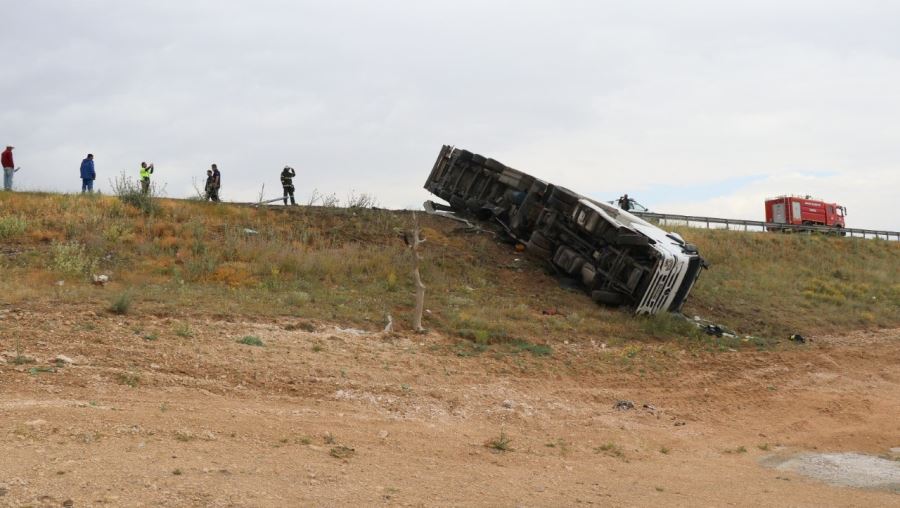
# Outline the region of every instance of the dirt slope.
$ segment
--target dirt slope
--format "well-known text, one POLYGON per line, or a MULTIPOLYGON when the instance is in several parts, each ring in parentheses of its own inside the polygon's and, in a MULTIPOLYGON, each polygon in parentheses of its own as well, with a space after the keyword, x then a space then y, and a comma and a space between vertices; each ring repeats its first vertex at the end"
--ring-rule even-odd
POLYGON ((609 348, 600 340, 554 344, 552 357, 495 349, 473 355, 442 335, 385 335, 284 318, 247 322, 197 316, 185 319, 95 314, 93 306, 34 306, 2 312, 0 379, 0 506, 35 506, 578 506, 896 506, 898 493, 834 487, 759 465, 766 456, 812 450, 856 451, 879 454, 900 445, 900 330, 813 337, 813 343, 779 351, 695 352, 664 343, 609 348), (508 452, 484 446, 502 435, 509 437, 508 452), (246 336, 258 337, 266 345, 257 347, 236 342, 246 336), (613 409, 620 398, 635 402, 635 410, 613 409), (60 353, 75 361, 72 366, 52 361, 60 353))

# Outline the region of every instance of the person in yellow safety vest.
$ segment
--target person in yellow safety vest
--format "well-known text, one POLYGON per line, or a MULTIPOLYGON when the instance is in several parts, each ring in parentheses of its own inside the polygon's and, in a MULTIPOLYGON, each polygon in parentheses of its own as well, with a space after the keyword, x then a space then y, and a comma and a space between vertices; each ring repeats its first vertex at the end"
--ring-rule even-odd
POLYGON ((142 194, 146 195, 149 194, 150 184, 150 175, 153 174, 154 169, 154 165, 152 163, 148 164, 146 162, 142 162, 140 172, 141 190, 142 194))

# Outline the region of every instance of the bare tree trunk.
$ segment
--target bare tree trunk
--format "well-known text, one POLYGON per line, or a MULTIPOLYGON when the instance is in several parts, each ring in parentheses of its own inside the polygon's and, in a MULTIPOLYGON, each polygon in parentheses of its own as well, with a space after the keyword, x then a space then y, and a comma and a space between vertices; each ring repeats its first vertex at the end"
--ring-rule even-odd
POLYGON ((415 299, 415 310, 413 318, 413 327, 416 332, 424 332, 425 330, 422 325, 422 321, 424 309, 425 292, 426 288, 421 279, 420 272, 420 264, 421 260, 420 247, 426 240, 419 237, 421 232, 415 211, 413 214, 414 225, 413 236, 411 246, 414 262, 414 269, 413 273, 415 281, 416 290, 415 299))

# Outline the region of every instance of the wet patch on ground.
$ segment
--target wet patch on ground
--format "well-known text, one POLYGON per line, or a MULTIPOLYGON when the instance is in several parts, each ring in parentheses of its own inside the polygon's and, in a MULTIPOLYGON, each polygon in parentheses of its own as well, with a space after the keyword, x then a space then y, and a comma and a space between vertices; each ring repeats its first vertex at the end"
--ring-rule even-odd
POLYGON ((762 461, 764 465, 783 471, 789 471, 836 486, 883 490, 900 493, 900 461, 875 456, 856 453, 802 453, 796 455, 766 458, 762 461))

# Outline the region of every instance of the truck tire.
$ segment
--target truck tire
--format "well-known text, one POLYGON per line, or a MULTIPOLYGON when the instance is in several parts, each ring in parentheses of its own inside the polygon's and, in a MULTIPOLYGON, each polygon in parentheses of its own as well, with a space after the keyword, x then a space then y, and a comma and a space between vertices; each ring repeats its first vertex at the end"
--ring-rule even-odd
POLYGON ((533 244, 538 247, 545 250, 552 250, 553 245, 550 241, 542 232, 538 231, 534 231, 531 235, 529 239, 529 243, 533 244))
POLYGON ((618 306, 624 303, 624 297, 622 294, 607 290, 596 290, 591 292, 591 297, 596 303, 613 306, 618 306))
POLYGON ((561 187, 554 187, 550 193, 548 197, 548 201, 553 199, 571 206, 574 206, 579 201, 579 196, 575 193, 565 188, 561 187))
POLYGON ((502 172, 507 167, 495 159, 488 158, 484 163, 484 167, 492 171, 497 172, 502 172))
POLYGON ((457 153, 457 159, 460 161, 468 161, 472 159, 473 153, 468 151, 469 150, 459 150, 457 153))
POLYGON ((530 241, 526 242, 526 252, 528 252, 535 256, 545 260, 549 260, 551 258, 553 253, 550 249, 545 249, 535 244, 530 241))

